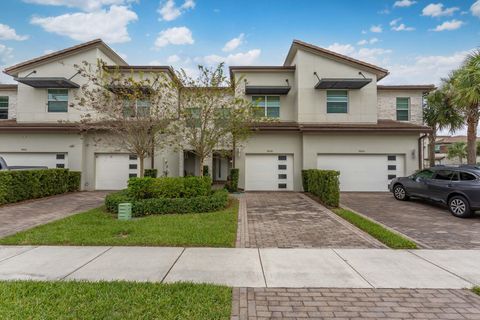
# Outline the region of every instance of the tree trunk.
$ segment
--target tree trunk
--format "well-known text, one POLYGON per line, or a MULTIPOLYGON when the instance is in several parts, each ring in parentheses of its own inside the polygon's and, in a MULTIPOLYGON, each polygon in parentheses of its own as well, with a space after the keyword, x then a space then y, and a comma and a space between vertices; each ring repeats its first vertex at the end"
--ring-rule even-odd
POLYGON ((430 167, 431 167, 435 166, 436 162, 435 161, 435 147, 436 133, 434 132, 429 134, 428 152, 429 154, 429 163, 430 167))
POLYGON ((471 110, 468 115, 467 118, 467 164, 472 165, 476 165, 476 149, 477 145, 476 144, 477 130, 479 119, 479 113, 477 107, 475 107, 475 110, 471 110))
POLYGON ((203 176, 203 166, 204 158, 206 157, 202 156, 199 156, 199 176, 203 176))
POLYGON ((143 155, 141 155, 137 158, 139 158, 139 168, 140 166, 139 172, 140 170, 139 174, 139 177, 144 177, 144 161, 145 159, 143 155))
POLYGON ((232 149, 232 168, 235 168, 236 154, 236 140, 235 137, 233 140, 232 147, 233 151, 232 149))

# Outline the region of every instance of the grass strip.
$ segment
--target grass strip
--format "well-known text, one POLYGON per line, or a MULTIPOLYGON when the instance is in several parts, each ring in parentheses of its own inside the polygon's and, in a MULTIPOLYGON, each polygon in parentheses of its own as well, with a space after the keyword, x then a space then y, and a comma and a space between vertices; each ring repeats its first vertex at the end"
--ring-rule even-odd
POLYGON ((396 249, 418 249, 417 244, 410 240, 398 234, 387 229, 379 224, 374 222, 359 215, 349 210, 341 208, 333 208, 332 211, 341 217, 378 240, 386 245, 391 248, 396 249))

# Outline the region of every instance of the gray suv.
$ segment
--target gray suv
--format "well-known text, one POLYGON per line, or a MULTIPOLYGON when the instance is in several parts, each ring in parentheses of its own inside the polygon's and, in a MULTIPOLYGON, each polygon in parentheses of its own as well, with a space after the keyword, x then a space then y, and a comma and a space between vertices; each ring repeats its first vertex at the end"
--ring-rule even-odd
POLYGON ((389 189, 397 200, 407 200, 411 197, 417 197, 439 202, 446 204, 453 215, 457 217, 465 218, 471 216, 473 212, 480 209, 480 166, 466 165, 458 166, 437 166, 422 170, 408 177, 401 177, 393 179, 389 185, 389 189))

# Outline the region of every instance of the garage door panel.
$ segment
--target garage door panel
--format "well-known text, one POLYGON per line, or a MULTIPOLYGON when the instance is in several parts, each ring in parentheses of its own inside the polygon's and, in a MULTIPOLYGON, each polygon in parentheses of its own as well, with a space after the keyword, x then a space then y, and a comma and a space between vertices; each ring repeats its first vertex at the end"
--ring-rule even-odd
POLYGON ((95 186, 96 190, 119 190, 127 188, 129 178, 138 175, 138 162, 137 158, 128 154, 96 154, 95 159, 95 186))
POLYGON ((287 190, 293 190, 293 155, 251 155, 246 155, 246 176, 245 189, 252 191, 264 191, 287 190))
POLYGON ((392 176, 403 175, 403 164, 401 155, 395 155, 395 160, 389 160, 388 155, 356 155, 320 154, 317 158, 317 169, 335 170, 340 171, 340 191, 388 191, 388 186, 389 180, 392 176), (395 170, 389 170, 389 165, 395 165, 395 170))
POLYGON ((68 154, 60 152, 58 153, 49 152, 43 153, 30 153, 32 152, 14 153, 7 152, 5 153, 0 153, 0 154, 5 160, 8 166, 45 166, 49 168, 68 168, 68 154))

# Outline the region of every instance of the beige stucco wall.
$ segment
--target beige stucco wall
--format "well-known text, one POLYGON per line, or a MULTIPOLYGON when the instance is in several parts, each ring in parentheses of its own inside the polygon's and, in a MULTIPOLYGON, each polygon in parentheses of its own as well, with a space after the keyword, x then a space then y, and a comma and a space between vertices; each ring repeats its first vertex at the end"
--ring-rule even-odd
POLYGON ((298 78, 296 84, 298 91, 297 101, 299 122, 315 122, 320 123, 324 122, 363 123, 375 123, 377 120, 377 100, 376 79, 375 75, 366 71, 326 58, 299 49, 295 57, 296 71, 298 78), (371 78, 373 81, 361 89, 348 91, 348 113, 344 114, 327 114, 326 107, 326 90, 319 90, 314 88, 318 81, 317 77, 312 73, 316 72, 320 78, 362 78, 357 72, 362 71, 366 78, 371 78))
POLYGON ((405 171, 407 175, 418 169, 418 135, 412 134, 346 134, 338 134, 326 133, 324 134, 304 134, 303 139, 303 148, 304 152, 303 161, 303 165, 304 169, 317 169, 317 158, 318 154, 405 154, 405 171))
POLYGON ((410 98, 409 115, 409 122, 420 125, 423 124, 423 96, 422 91, 398 90, 378 90, 378 119, 385 119, 396 120, 396 97, 406 97, 410 98))
POLYGON ((8 119, 14 119, 16 118, 17 108, 17 90, 0 90, 0 96, 8 96, 9 100, 8 115, 8 119))
MULTIPOLYGON (((245 86, 245 80, 247 81, 247 85, 272 86, 286 86, 287 84, 285 80, 288 79, 290 86, 294 85, 294 72, 239 72, 234 75, 239 87, 239 91, 244 92, 245 86)), ((292 90, 286 95, 280 95, 280 121, 296 121, 296 113, 295 94, 292 94, 292 90)), ((245 97, 248 101, 252 101, 252 95, 245 95, 245 97)))
POLYGON ((293 155, 293 167, 294 181, 293 179, 294 190, 298 191, 302 189, 301 182, 302 158, 302 140, 300 133, 257 133, 249 138, 246 144, 236 154, 236 167, 239 168, 240 173, 239 182, 239 188, 245 188, 245 156, 249 154, 288 154, 293 155))

